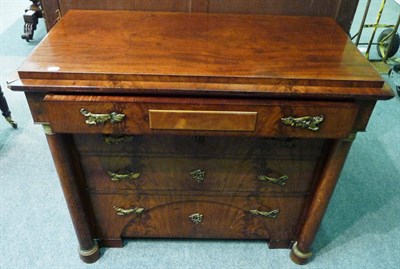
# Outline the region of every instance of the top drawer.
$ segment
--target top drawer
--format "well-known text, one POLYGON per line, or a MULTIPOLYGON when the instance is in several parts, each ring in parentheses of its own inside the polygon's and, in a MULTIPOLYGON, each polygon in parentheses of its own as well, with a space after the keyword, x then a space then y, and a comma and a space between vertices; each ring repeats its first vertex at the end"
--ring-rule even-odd
POLYGON ((73 133, 131 134, 174 134, 263 136, 286 137, 305 137, 338 138, 346 137, 350 134, 358 109, 358 105, 350 102, 312 102, 242 99, 173 98, 157 97, 104 96, 47 95, 44 100, 48 120, 54 132, 73 133))

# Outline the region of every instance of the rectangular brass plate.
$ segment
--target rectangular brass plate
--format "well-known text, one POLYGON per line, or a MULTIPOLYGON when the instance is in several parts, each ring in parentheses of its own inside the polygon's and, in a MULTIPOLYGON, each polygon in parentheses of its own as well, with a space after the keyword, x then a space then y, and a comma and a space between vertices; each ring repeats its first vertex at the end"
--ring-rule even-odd
POLYGON ((185 130, 197 130, 220 131, 255 131, 257 112, 235 111, 203 111, 181 110, 149 110, 149 123, 151 129, 185 130))

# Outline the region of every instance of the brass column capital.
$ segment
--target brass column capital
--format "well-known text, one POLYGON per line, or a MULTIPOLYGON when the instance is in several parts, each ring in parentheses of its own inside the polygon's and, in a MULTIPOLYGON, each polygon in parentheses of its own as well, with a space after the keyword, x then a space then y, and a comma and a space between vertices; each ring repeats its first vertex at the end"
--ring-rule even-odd
POLYGON ((42 125, 43 129, 45 134, 48 135, 54 135, 55 133, 53 132, 49 123, 45 123, 43 124, 42 125))

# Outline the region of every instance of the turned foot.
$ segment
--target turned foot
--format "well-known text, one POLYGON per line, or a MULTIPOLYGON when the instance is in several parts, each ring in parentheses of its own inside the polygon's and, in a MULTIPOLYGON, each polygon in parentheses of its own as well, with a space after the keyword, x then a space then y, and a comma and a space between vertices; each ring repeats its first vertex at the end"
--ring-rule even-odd
POLYGON ((1 86, 0 87, 0 109, 2 113, 2 114, 5 118, 11 125, 15 130, 17 128, 17 124, 11 117, 11 113, 8 106, 7 102, 2 91, 1 86))
POLYGON ((97 242, 94 242, 93 248, 86 250, 79 249, 79 254, 82 261, 86 263, 93 263, 97 261, 100 257, 100 255, 99 246, 97 242))
POLYGON ((292 250, 290 256, 293 262, 297 264, 302 265, 306 264, 311 256, 312 256, 312 252, 309 252, 305 253, 299 250, 297 242, 296 241, 292 248, 292 250))
POLYGON ((11 116, 7 117, 4 118, 11 124, 11 125, 15 130, 18 126, 16 122, 11 118, 11 116))

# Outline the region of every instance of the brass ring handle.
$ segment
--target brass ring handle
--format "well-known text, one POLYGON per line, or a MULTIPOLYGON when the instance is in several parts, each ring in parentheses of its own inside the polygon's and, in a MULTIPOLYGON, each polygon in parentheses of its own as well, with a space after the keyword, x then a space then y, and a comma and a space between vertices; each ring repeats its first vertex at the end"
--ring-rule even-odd
POLYGON ((279 213, 280 213, 279 209, 275 209, 271 211, 264 211, 254 210, 250 210, 250 213, 253 215, 258 216, 262 216, 268 218, 277 218, 279 213))
POLYGON ((192 222, 196 224, 200 224, 201 223, 203 219, 203 215, 199 213, 196 213, 189 216, 189 217, 192 222))
POLYGON ((195 170, 191 172, 190 173, 190 174, 194 180, 198 183, 202 183, 204 180, 206 175, 206 171, 199 169, 195 170))
POLYGON ((284 175, 278 178, 269 177, 265 175, 262 175, 258 177, 259 180, 275 184, 283 186, 285 185, 287 180, 288 180, 288 176, 286 175, 284 175))
POLYGON ((113 209, 116 211, 117 215, 122 216, 131 215, 129 214, 134 214, 138 215, 143 213, 144 209, 145 208, 139 208, 137 207, 129 209, 124 209, 117 206, 113 206, 113 209))
POLYGON ((294 127, 296 127, 306 129, 313 131, 318 131, 319 129, 318 123, 319 124, 324 121, 324 116, 322 115, 318 115, 320 116, 308 116, 300 117, 296 118, 292 116, 281 118, 282 123, 289 126, 294 127))
POLYGON ((123 174, 119 174, 114 172, 108 171, 107 172, 107 173, 112 181, 117 182, 129 180, 138 179, 140 177, 140 173, 130 172, 132 173, 123 174))
POLYGON ((121 122, 125 116, 125 114, 115 113, 117 112, 112 112, 109 114, 97 114, 89 112, 85 109, 83 107, 80 111, 81 114, 87 118, 85 122, 88 125, 94 125, 103 124, 108 121, 112 124, 119 122, 121 122))

